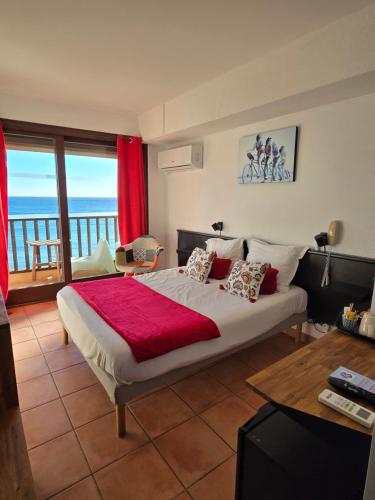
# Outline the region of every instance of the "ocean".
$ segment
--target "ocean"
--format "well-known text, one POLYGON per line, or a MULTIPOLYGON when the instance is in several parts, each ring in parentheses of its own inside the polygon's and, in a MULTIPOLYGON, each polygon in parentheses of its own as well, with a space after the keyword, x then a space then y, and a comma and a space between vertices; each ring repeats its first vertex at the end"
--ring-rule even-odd
MULTIPOLYGON (((27 267, 24 242, 24 228, 21 219, 49 218, 50 239, 57 239, 57 228, 58 206, 56 197, 13 197, 8 197, 9 221, 14 220, 13 224, 14 228, 15 258, 14 259, 13 243, 9 227, 9 264, 11 272, 15 269, 21 270, 27 267)), ((75 257, 79 256, 78 241, 78 233, 77 220, 73 218, 79 216, 84 217, 106 215, 117 215, 117 198, 96 198, 72 197, 67 200, 70 220, 71 254, 75 257)), ((25 223, 26 239, 33 240, 37 239, 42 240, 47 239, 45 221, 38 221, 37 226, 31 219, 25 223)), ((87 220, 83 220, 81 226, 82 255, 88 255, 87 220)), ((114 219, 110 218, 108 222, 109 242, 111 250, 114 254, 116 241, 114 219)), ((97 227, 95 219, 89 219, 91 238, 91 250, 94 251, 97 239, 97 227)), ((106 239, 106 224, 104 218, 99 218, 99 235, 101 239, 106 239)), ((46 247, 41 247, 41 262, 48 262, 48 257, 46 247)), ((27 245, 26 250, 29 256, 29 263, 33 262, 31 250, 27 245)))

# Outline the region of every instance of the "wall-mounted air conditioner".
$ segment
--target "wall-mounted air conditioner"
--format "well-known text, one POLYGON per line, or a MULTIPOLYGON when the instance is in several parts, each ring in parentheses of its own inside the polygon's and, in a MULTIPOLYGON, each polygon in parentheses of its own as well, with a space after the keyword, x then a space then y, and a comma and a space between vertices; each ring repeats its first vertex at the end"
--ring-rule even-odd
POLYGON ((158 153, 158 168, 163 171, 166 172, 199 168, 203 168, 203 144, 194 144, 163 151, 158 153))

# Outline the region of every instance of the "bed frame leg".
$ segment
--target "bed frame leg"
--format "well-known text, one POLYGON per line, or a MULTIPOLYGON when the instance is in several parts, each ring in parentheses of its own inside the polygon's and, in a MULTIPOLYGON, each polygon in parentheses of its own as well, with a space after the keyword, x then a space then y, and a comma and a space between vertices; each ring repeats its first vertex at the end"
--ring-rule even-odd
POLYGON ((125 405, 121 405, 115 404, 116 410, 116 417, 117 431, 118 437, 123 438, 126 434, 126 426, 125 405))
POLYGON ((68 332, 64 329, 66 328, 62 328, 62 337, 63 343, 64 345, 68 345, 69 343, 68 332))
POLYGON ((298 346, 301 342, 303 336, 304 339, 305 335, 302 332, 302 323, 298 323, 296 327, 295 342, 298 346))

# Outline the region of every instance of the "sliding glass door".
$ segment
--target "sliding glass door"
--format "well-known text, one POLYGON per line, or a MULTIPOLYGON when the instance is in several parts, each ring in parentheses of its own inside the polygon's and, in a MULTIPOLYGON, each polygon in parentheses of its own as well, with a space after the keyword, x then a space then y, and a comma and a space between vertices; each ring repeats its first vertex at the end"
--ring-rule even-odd
POLYGON ((65 163, 69 220, 71 260, 72 280, 90 277, 108 275, 116 273, 114 262, 115 249, 118 242, 117 175, 117 152, 115 147, 84 143, 75 141, 65 141, 65 163))
POLYGON ((31 288, 64 282, 64 269, 62 255, 61 214, 60 216, 56 160, 55 142, 54 138, 11 134, 6 134, 8 169, 9 246, 8 252, 10 275, 9 285, 10 290, 31 288))
POLYGON ((118 275, 114 262, 115 250, 118 240, 117 197, 117 135, 8 120, 2 120, 5 136, 8 164, 9 252, 10 285, 7 304, 10 305, 55 298, 58 290, 71 281, 118 275))

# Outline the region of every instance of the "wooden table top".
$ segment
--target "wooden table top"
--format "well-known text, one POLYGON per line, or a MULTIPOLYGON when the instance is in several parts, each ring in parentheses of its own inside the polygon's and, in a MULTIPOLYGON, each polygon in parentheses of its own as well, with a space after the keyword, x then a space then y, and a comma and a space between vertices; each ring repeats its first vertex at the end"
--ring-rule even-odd
MULTIPOLYGON (((247 379, 246 382, 257 392, 265 398, 354 429, 365 433, 372 434, 372 429, 368 429, 324 405, 318 401, 318 394, 327 387, 338 393, 339 390, 330 386, 327 381, 329 374, 341 365, 358 372, 370 378, 375 379, 375 342, 371 342, 365 339, 360 339, 345 335, 335 330, 316 341, 311 343, 247 379)), ((345 396, 374 411, 375 407, 367 402, 341 393, 345 396)))

